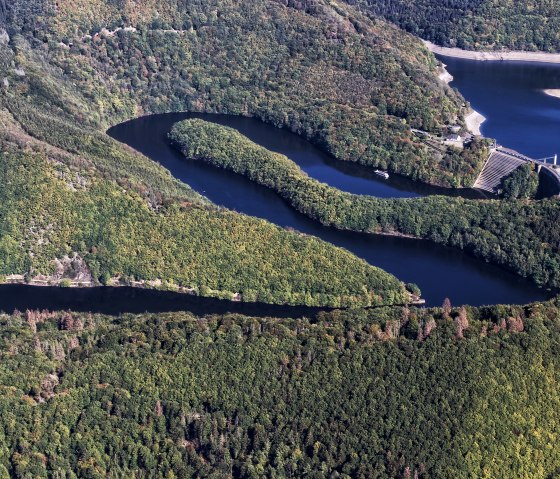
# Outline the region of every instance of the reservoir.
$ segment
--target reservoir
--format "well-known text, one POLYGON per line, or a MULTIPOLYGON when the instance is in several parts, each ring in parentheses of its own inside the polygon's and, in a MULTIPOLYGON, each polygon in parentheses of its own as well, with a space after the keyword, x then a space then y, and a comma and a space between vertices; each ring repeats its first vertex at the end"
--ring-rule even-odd
POLYGON ((447 296, 455 304, 477 305, 503 303, 519 304, 547 298, 549 294, 526 280, 495 266, 480 261, 458 250, 444 247, 431 242, 402 238, 341 231, 323 226, 295 211, 272 191, 255 184, 243 177, 199 162, 186 159, 169 145, 167 135, 174 123, 192 117, 200 118, 233 127, 261 145, 286 155, 295 161, 312 176, 326 175, 325 182, 354 193, 390 197, 396 195, 395 190, 404 192, 399 196, 410 196, 431 193, 429 189, 421 191, 422 186, 408 190, 402 185, 386 184, 381 180, 369 178, 362 170, 356 171, 353 164, 344 165, 343 172, 338 161, 331 159, 307 141, 291 133, 265 124, 255 119, 223 115, 172 113, 141 117, 113 127, 108 132, 112 137, 134 148, 170 170, 172 174, 217 204, 242 213, 266 219, 282 227, 289 227, 347 249, 370 263, 395 275, 403 281, 418 284, 428 305, 440 305, 447 296))
POLYGON ((542 90, 549 89, 560 89, 560 65, 524 62, 494 61, 481 61, 439 57, 454 78, 450 86, 458 89, 476 110, 487 118, 481 127, 482 135, 495 139, 500 144, 535 159, 550 157, 560 153, 560 99, 546 95, 542 90))

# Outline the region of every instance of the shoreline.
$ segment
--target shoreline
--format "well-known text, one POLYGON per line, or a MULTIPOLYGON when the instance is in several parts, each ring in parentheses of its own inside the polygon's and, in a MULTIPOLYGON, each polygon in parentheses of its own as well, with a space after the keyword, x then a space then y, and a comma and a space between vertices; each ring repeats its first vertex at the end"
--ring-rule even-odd
MULTIPOLYGON (((472 110, 464 119, 466 124, 467 130, 475 136, 482 136, 481 129, 480 131, 481 125, 487 120, 484 116, 475 110, 472 110)), ((446 63, 440 62, 438 79, 447 85, 453 82, 454 77, 448 72, 446 63)), ((560 97, 560 90, 548 90, 544 92, 551 95, 560 97)))
MULTIPOLYGON (((124 283, 114 278, 110 283, 105 285, 101 283, 88 280, 81 281, 73 280, 66 284, 63 283, 68 277, 61 280, 41 279, 36 278, 26 281, 24 275, 14 274, 5 276, 3 281, 0 281, 0 289, 4 286, 24 286, 36 288, 55 288, 63 290, 88 289, 115 289, 126 288, 165 293, 172 293, 197 300, 206 301, 217 300, 240 305, 253 305, 257 304, 271 307, 308 308, 323 310, 331 310, 335 309, 346 310, 351 306, 331 306, 327 305, 309 306, 302 304, 276 303, 264 303, 244 300, 242 293, 232 293, 232 298, 225 298, 220 295, 202 295, 193 288, 168 284, 164 285, 161 280, 141 280, 124 283)), ((417 306, 425 304, 427 300, 410 292, 411 296, 409 303, 399 304, 382 304, 367 306, 363 308, 401 307, 407 305, 417 306)), ((394 236, 419 240, 423 240, 422 238, 395 232, 378 232, 372 233, 387 236, 394 236)), ((216 290, 213 292, 222 293, 224 292, 216 290)), ((398 280, 404 285, 404 281, 398 280)))
POLYGON ((560 98, 560 89, 546 89, 542 92, 551 97, 560 98))
POLYGON ((441 81, 448 85, 454 80, 454 78, 449 72, 446 68, 448 66, 443 63, 441 65, 441 71, 438 77, 441 81))
POLYGON ((482 61, 517 61, 532 62, 556 64, 560 64, 560 53, 535 52, 521 51, 476 51, 464 50, 457 48, 442 47, 426 40, 422 40, 425 46, 433 53, 442 56, 462 59, 482 61))
POLYGON ((486 120, 486 117, 473 109, 465 118, 465 122, 468 130, 474 135, 479 136, 483 136, 480 129, 482 125, 486 120))
MULTIPOLYGON (((40 289, 45 288, 56 288, 62 290, 69 290, 84 289, 88 290, 103 289, 107 290, 124 288, 163 293, 171 293, 195 300, 204 301, 218 301, 242 307, 256 305, 273 308, 301 308, 312 309, 320 311, 343 310, 349 310, 352 306, 331 306, 327 305, 309 306, 304 304, 272 303, 249 301, 244 301, 240 292, 232 299, 215 296, 200 295, 187 288, 182 287, 174 288, 160 288, 145 282, 138 281, 134 281, 128 284, 120 283, 105 285, 99 283, 89 282, 80 282, 76 281, 67 286, 63 286, 59 283, 51 283, 41 280, 33 280, 29 282, 17 279, 12 279, 0 283, 0 288, 11 286, 21 286, 40 289)), ((376 309, 388 307, 388 308, 410 306, 424 306, 427 300, 406 290, 410 295, 410 302, 404 303, 385 303, 361 307, 364 309, 376 309)), ((396 236, 423 240, 423 239, 408 235, 386 233, 389 236, 396 236)), ((399 281, 404 285, 404 281, 399 281)), ((385 234, 385 233, 374 233, 377 234, 385 234)), ((126 312, 118 314, 125 314, 126 312)))

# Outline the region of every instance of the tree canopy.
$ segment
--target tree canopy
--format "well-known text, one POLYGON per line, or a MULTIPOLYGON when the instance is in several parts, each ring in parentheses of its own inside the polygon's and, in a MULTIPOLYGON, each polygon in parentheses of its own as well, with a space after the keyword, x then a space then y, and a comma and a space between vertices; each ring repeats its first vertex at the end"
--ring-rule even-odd
POLYGON ((0 317, 0 477, 33 478, 61 477, 76 478, 128 477, 169 478, 265 477, 410 478, 552 478, 560 466, 560 451, 558 447, 560 396, 559 381, 560 327, 557 302, 520 307, 408 309, 398 308, 321 313, 316 318, 260 319, 236 315, 197 317, 189 313, 111 317, 64 312, 29 311, 0 317))
POLYGON ((443 2, 439 0, 344 0, 349 4, 359 6, 371 14, 381 16, 413 34, 441 45, 472 50, 485 49, 507 49, 532 51, 539 50, 553 52, 560 51, 560 2, 543 0, 530 1, 522 0, 456 0, 443 2))

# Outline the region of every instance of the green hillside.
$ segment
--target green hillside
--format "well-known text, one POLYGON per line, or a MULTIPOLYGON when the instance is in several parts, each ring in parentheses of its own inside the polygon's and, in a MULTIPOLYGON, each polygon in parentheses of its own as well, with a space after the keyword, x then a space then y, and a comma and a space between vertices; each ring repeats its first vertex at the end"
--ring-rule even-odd
POLYGON ((199 318, 186 313, 115 318, 69 313, 50 314, 35 312, 0 317, 0 477, 35 478, 59 477, 236 478, 276 477, 351 478, 552 478, 560 468, 558 439, 560 432, 560 327, 557 304, 550 303, 523 308, 411 310, 396 308, 366 311, 322 313, 315 319, 258 319, 235 315, 199 318))
MULTIPOLYGON (((56 10, 38 6, 41 2, 22 2, 8 32, 11 36, 10 47, 17 52, 15 63, 31 73, 39 69, 41 78, 37 80, 6 72, 13 85, 5 91, 11 102, 16 95, 21 102, 6 105, 23 124, 30 120, 18 113, 30 94, 52 93, 43 85, 25 86, 31 83, 45 83, 45 70, 50 73, 62 98, 41 103, 47 108, 57 104, 64 110, 80 105, 79 111, 66 113, 87 117, 87 122, 98 127, 143 113, 186 110, 251 115, 278 126, 284 126, 310 139, 341 159, 389 169, 423 181, 445 185, 460 185, 460 173, 450 166, 446 154, 436 155, 410 133, 411 126, 437 132, 447 124, 463 121, 463 99, 436 78, 436 62, 419 41, 385 22, 369 19, 349 7, 321 0, 304 9, 270 0, 260 2, 234 2, 227 0, 181 4, 167 0, 163 2, 117 2, 101 1, 75 2, 59 1, 56 10)), ((53 126, 42 121, 25 127, 38 136, 43 129, 51 130, 53 126)), ((40 101, 33 99, 33 111, 40 101)))
POLYGON ((330 305, 357 305, 400 302, 408 298, 398 280, 327 244, 216 209, 158 165, 111 140, 104 132, 107 125, 146 112, 190 109, 252 115, 299 132, 346 159, 397 169, 405 174, 436 182, 457 182, 458 172, 445 157, 432 158, 423 145, 412 140, 409 126, 437 129, 459 116, 461 99, 435 79, 435 61, 415 39, 384 23, 373 22, 350 9, 320 3, 308 11, 272 2, 220 2, 189 5, 145 2, 139 9, 126 2, 59 2, 55 9, 46 2, 16 2, 5 6, 6 30, 0 40, 0 112, 3 185, 2 226, 0 233, 0 275, 24 275, 26 280, 59 282, 63 278, 73 280, 78 269, 94 282, 137 283, 190 290, 206 295, 278 302, 330 305), (262 241, 246 249, 240 231, 253 231, 262 241))
POLYGON ((460 97, 437 80, 435 60, 418 41, 382 21, 372 21, 348 7, 317 1, 310 9, 276 2, 234 2, 225 1, 188 3, 160 2, 59 1, 56 5, 40 1, 2 2, 3 31, 0 36, 0 148, 2 159, 3 202, 0 235, 0 275, 39 282, 85 279, 90 282, 138 284, 193 290, 206 295, 278 302, 331 305, 403 302, 408 296, 396 279, 336 248, 214 207, 158 165, 110 139, 104 132, 110 124, 148 112, 189 110, 251 115, 302 134, 343 159, 391 169, 433 183, 458 184, 465 168, 452 151, 436 157, 410 135, 411 125, 436 131, 464 114, 460 97), (244 248, 241 231, 255 231, 255 237, 276 246, 244 248), (301 257, 298 248, 310 253, 301 257))
POLYGON ((508 49, 533 51, 538 50, 554 52, 560 51, 560 0, 455 0, 451 1, 431 0, 345 0, 348 4, 360 6, 368 13, 380 16, 398 25, 407 31, 443 46, 459 47, 465 49, 508 49))
POLYGON ((125 190, 114 183, 93 176, 85 177, 78 171, 52 164, 45 155, 16 152, 2 153, 0 168, 0 275, 24 274, 29 281, 45 280, 57 284, 61 279, 130 284, 139 281, 144 285, 160 285, 165 288, 189 290, 201 295, 233 299, 237 294, 241 300, 277 303, 341 306, 402 303, 408 301, 408 294, 397 279, 357 258, 346 251, 319 240, 283 230, 264 221, 209 206, 193 204, 185 201, 150 205, 137 192, 125 190))

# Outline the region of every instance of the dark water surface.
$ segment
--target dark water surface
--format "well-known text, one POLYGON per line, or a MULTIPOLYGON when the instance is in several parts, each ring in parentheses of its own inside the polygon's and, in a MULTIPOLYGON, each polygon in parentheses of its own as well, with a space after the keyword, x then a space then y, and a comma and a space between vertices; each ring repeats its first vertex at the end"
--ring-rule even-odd
POLYGON ((560 99, 543 94, 543 89, 560 89, 560 65, 527 62, 479 61, 440 57, 441 61, 447 65, 447 69, 454 78, 451 86, 457 88, 466 99, 471 103, 472 107, 487 118, 481 129, 485 136, 497 139, 498 143, 518 151, 535 159, 550 157, 560 153, 560 99))
POLYGON ((127 287, 64 288, 20 285, 1 285, 0 290, 0 311, 11 313, 16 310, 24 311, 28 309, 69 310, 79 312, 91 312, 112 315, 117 315, 125 312, 137 314, 146 312, 155 313, 181 311, 189 311, 196 315, 235 313, 259 317, 312 317, 322 309, 302 306, 290 306, 235 302, 210 298, 205 298, 179 293, 127 287))
MULTIPOLYGON (((292 227, 299 231, 319 237, 331 243, 345 248, 374 265, 382 268, 404 281, 417 283, 429 305, 440 305, 445 297, 449 297, 454 304, 467 304, 476 305, 502 303, 523 303, 546 298, 548 294, 527 281, 492 265, 477 260, 457 250, 444 247, 425 241, 341 231, 325 227, 296 212, 272 191, 253 183, 242 176, 212 167, 203 163, 186 159, 169 145, 166 136, 175 122, 194 116, 234 127, 260 144, 287 155, 310 169, 324 158, 323 154, 307 142, 289 133, 264 124, 258 120, 228 116, 174 113, 143 117, 112 127, 108 133, 114 138, 127 144, 168 168, 174 176, 188 184, 217 204, 244 213, 263 218, 284 227, 292 227)), ((356 175, 356 184, 363 184, 360 176, 356 175)))

